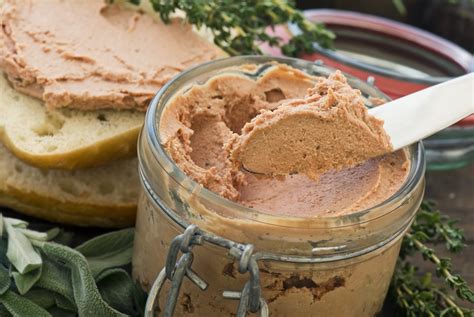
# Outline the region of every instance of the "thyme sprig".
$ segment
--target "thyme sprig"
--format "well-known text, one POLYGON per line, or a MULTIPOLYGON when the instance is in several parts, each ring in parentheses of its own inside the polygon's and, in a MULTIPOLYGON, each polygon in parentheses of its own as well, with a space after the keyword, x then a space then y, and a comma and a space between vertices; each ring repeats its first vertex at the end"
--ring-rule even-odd
POLYGON ((463 249, 465 245, 463 231, 456 227, 456 222, 440 212, 432 202, 423 202, 409 233, 404 237, 400 255, 392 282, 390 294, 396 301, 401 315, 408 316, 474 316, 474 310, 462 307, 458 302, 463 300, 474 304, 474 292, 461 276, 452 272, 451 260, 447 258, 440 258, 430 245, 444 243, 446 249, 451 253, 457 253, 463 249), (448 287, 453 290, 457 298, 451 294, 447 288, 432 281, 432 273, 427 273, 422 276, 417 275, 418 268, 411 261, 410 257, 418 253, 422 254, 423 259, 434 264, 434 270, 437 276, 441 278, 448 287))
MULTIPOLYGON (((265 43, 271 46, 279 46, 285 55, 294 56, 304 52, 309 53, 314 51, 314 42, 324 47, 330 47, 335 35, 321 24, 316 24, 307 20, 301 12, 295 9, 294 5, 291 1, 281 0, 243 0, 239 1, 229 0, 198 1, 194 0, 149 0, 154 10, 158 12, 164 22, 169 22, 171 15, 179 10, 185 13, 185 20, 198 28, 205 27, 212 32, 215 44, 231 55, 261 54, 260 44, 265 43), (286 23, 295 23, 301 30, 301 34, 295 36, 285 44, 280 37, 267 33, 267 28, 286 23)), ((128 0, 133 3, 140 2, 137 0, 128 0)))

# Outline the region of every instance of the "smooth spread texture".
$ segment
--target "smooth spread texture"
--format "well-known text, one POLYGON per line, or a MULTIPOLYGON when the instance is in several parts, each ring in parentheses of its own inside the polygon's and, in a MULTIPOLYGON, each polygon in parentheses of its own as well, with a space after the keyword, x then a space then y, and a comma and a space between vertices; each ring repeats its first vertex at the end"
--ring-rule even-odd
POLYGON ((219 57, 222 53, 216 46, 195 34, 190 26, 177 19, 167 26, 161 21, 139 11, 124 8, 118 5, 108 5, 102 0, 87 1, 34 0, 6 0, 0 9, 0 68, 7 73, 8 78, 17 90, 45 101, 47 107, 51 109, 65 107, 89 110, 102 108, 133 109, 145 110, 152 97, 170 78, 189 67, 219 57))
POLYGON ((231 159, 238 167, 242 166, 247 170, 258 174, 272 175, 305 174, 314 179, 326 171, 356 166, 370 159, 392 151, 390 141, 383 128, 383 122, 369 115, 360 91, 351 88, 344 77, 340 72, 336 72, 327 79, 320 78, 316 83, 314 88, 309 89, 307 94, 304 98, 285 101, 274 111, 263 111, 250 122, 245 125, 241 134, 233 140, 230 145, 231 159))
MULTIPOLYGON (((347 86, 340 74, 335 74, 329 79, 312 77, 287 66, 277 64, 268 68, 255 79, 248 75, 256 71, 256 66, 246 66, 239 70, 225 70, 202 85, 196 85, 184 93, 176 96, 167 106, 160 121, 160 136, 162 143, 171 157, 184 172, 205 187, 224 197, 260 211, 273 214, 305 217, 343 214, 365 209, 384 201, 395 193, 405 181, 409 168, 409 163, 406 153, 402 151, 371 159, 359 165, 346 168, 331 169, 314 177, 308 177, 307 173, 278 176, 255 175, 238 168, 230 158, 229 151, 250 122, 262 112, 266 114, 277 113, 286 105, 300 102, 310 88, 310 93, 318 89, 322 98, 333 98, 327 95, 330 90, 321 88, 342 84, 346 94, 359 98, 359 93, 347 86)), ((382 146, 376 151, 384 151, 389 145, 382 140, 382 146)), ((377 122, 372 122, 372 129, 381 129, 377 122)), ((343 111, 351 112, 347 103, 343 111)), ((280 146, 288 146, 283 139, 280 146)), ((298 123, 294 123, 294 127, 298 128, 298 123)))

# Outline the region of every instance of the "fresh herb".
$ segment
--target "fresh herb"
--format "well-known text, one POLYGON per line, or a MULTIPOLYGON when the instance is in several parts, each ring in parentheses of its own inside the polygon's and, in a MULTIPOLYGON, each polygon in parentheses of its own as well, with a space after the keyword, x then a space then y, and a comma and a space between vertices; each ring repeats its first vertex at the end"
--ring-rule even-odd
POLYGON ((407 11, 403 0, 392 0, 392 2, 396 9, 399 13, 399 14, 405 16, 407 11))
MULTIPOLYGON (((213 34, 215 44, 231 55, 256 54, 261 54, 260 45, 264 43, 273 46, 279 46, 285 55, 294 56, 303 53, 310 53, 314 51, 314 42, 324 47, 330 47, 335 35, 321 24, 310 22, 300 11, 296 10, 293 2, 284 0, 244 0, 240 1, 228 0, 201 1, 191 0, 149 0, 154 10, 158 12, 164 22, 168 23, 172 15, 178 11, 184 12, 186 21, 199 29, 205 27, 213 34), (280 38, 267 32, 269 27, 273 28, 278 24, 294 23, 300 28, 301 34, 293 37, 286 43, 280 38)), ((139 0, 127 0, 136 5, 139 0)))
POLYGON ((464 236, 462 230, 456 227, 456 223, 437 209, 434 203, 428 202, 423 202, 409 233, 404 237, 400 254, 393 278, 389 295, 391 299, 395 301, 399 309, 398 314, 405 316, 474 316, 474 310, 463 307, 459 302, 466 301, 474 304, 474 292, 460 275, 453 273, 450 259, 439 257, 431 246, 443 243, 447 251, 454 254, 462 250, 465 245, 464 236), (424 260, 431 262, 434 266, 434 270, 437 276, 442 279, 446 287, 433 282, 431 272, 421 276, 418 272, 418 268, 412 262, 412 257, 417 254, 421 254, 424 260), (450 290, 454 291, 454 296, 450 290))
POLYGON ((51 241, 61 232, 57 228, 44 233, 30 230, 26 222, 11 218, 3 217, 0 213, 0 315, 27 316, 100 316, 142 316, 145 303, 145 294, 132 280, 129 274, 122 267, 131 264, 133 241, 133 229, 126 229, 108 233, 90 240, 74 249, 51 241))

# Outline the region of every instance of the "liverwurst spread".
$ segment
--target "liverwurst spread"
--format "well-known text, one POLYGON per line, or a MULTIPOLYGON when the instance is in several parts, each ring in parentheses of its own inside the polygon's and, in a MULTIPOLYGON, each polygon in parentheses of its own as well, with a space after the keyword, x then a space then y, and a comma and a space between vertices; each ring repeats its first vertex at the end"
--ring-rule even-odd
POLYGON ((391 151, 391 145, 382 128, 382 122, 368 116, 360 91, 351 88, 342 74, 336 72, 328 78, 313 77, 285 65, 273 64, 264 71, 256 73, 256 66, 251 65, 225 70, 201 85, 195 85, 183 93, 177 95, 167 104, 160 121, 160 139, 167 152, 183 172, 205 187, 219 195, 264 213, 302 217, 331 216, 359 211, 377 205, 392 196, 404 184, 410 165, 405 150, 383 155, 391 151), (251 148, 257 154, 250 158, 249 163, 264 167, 274 164, 283 170, 280 176, 250 173, 241 167, 240 150, 253 135, 262 140, 266 132, 274 134, 272 144, 260 143, 261 148, 251 148), (314 161, 309 160, 302 165, 294 166, 290 157, 277 149, 293 149, 294 156, 315 155, 307 151, 318 151, 314 161), (341 157, 343 151, 337 147, 347 148, 352 157, 341 157), (314 124, 321 125, 314 134, 309 127, 314 124), (260 129, 265 132, 260 135, 254 132, 260 129), (298 109, 298 115, 294 116, 293 109, 298 109))
POLYGON ((44 100, 48 109, 65 107, 92 110, 102 108, 132 109, 145 110, 152 97, 170 78, 189 67, 218 57, 223 54, 217 47, 194 33, 191 27, 176 18, 168 26, 160 20, 142 12, 106 3, 100 0, 88 1, 34 0, 6 0, 0 8, 0 67, 17 90, 44 100))
POLYGON ((340 72, 336 72, 327 79, 319 78, 314 88, 309 89, 307 94, 304 98, 285 101, 275 111, 267 110, 263 111, 242 129, 242 134, 235 138, 231 145, 231 158, 233 162, 249 171, 262 174, 281 175, 300 173, 305 174, 312 178, 316 178, 324 172, 354 166, 375 157, 392 151, 389 139, 383 128, 383 122, 369 115, 359 90, 352 89, 347 83, 346 79, 340 72))

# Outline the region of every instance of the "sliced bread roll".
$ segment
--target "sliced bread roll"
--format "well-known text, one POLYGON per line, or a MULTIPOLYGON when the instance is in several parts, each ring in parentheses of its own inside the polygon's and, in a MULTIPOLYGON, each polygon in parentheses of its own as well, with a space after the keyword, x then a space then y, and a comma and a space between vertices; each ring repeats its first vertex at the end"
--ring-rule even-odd
POLYGON ((47 112, 41 101, 15 91, 4 76, 0 74, 0 141, 12 151, 17 157, 34 166, 45 168, 52 168, 73 169, 101 165, 117 158, 136 156, 137 138, 144 119, 145 114, 140 112, 107 110, 91 112, 68 110, 47 112))
POLYGON ((12 208, 22 213, 55 222, 86 226, 117 227, 133 226, 134 222, 139 188, 137 158, 118 161, 104 167, 97 167, 73 171, 57 170, 44 170, 27 165, 9 152, 5 147, 0 145, 0 205, 12 208))

